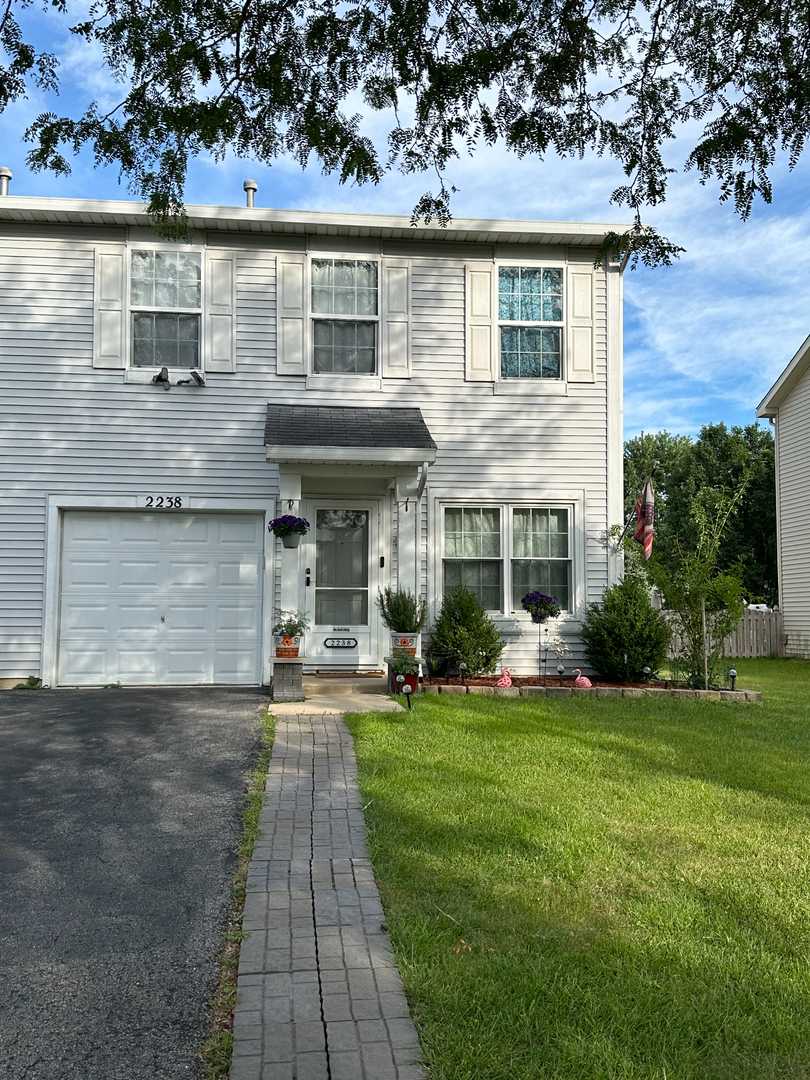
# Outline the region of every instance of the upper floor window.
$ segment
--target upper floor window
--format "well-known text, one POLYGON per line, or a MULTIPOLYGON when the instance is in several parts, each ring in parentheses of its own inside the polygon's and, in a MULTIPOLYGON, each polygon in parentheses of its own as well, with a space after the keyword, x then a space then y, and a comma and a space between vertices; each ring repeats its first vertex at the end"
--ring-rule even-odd
POLYGON ((530 378, 557 379, 562 378, 563 274, 562 268, 511 266, 500 266, 498 273, 498 309, 500 352, 500 374, 502 379, 530 378))
POLYGON ((313 319, 313 372, 330 374, 376 374, 377 369, 379 307, 378 296, 378 268, 376 262, 367 260, 327 259, 312 259, 311 308, 313 319))
POLYGON ((153 250, 132 250, 131 255, 130 278, 130 304, 132 324, 132 363, 134 367, 200 368, 201 280, 201 253, 153 250))

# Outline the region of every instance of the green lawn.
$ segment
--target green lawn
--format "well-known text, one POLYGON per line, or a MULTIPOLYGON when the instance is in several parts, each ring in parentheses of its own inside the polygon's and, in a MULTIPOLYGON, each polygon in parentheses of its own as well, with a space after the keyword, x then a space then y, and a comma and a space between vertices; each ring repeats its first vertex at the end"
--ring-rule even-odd
POLYGON ((810 661, 738 661, 739 685, 765 692, 764 706, 649 699, 576 699, 418 698, 410 714, 356 714, 347 718, 356 742, 372 855, 396 951, 433 1080, 564 1078, 568 1080, 749 1080, 810 1078, 810 661))

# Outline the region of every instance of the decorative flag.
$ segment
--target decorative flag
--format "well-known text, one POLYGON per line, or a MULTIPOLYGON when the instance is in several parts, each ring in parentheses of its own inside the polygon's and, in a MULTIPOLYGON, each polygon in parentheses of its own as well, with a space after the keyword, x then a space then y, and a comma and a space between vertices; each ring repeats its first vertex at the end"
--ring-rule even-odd
POLYGON ((654 513, 654 494, 651 476, 638 496, 635 508, 637 520, 633 538, 643 546, 644 559, 649 559, 652 553, 654 513))

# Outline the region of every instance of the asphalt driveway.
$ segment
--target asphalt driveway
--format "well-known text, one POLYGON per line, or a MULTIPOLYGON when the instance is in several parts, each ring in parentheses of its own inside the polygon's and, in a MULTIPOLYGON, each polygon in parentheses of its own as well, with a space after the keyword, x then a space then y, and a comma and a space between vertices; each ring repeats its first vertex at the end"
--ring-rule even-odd
POLYGON ((238 839, 246 773, 260 746, 260 708, 268 700, 261 691, 240 689, 149 689, 11 691, 0 694, 0 1076, 19 1080, 164 1080, 199 1076, 194 1047, 208 1033, 208 1004, 218 978, 218 957, 238 839))

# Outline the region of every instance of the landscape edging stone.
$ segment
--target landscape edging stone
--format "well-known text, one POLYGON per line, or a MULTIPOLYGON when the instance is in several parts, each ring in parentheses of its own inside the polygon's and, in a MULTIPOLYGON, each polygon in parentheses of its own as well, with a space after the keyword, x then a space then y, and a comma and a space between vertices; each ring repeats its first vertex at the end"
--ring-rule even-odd
POLYGON ((512 697, 546 696, 551 697, 620 697, 663 696, 674 698, 710 701, 733 701, 743 703, 762 703, 762 693, 758 691, 740 690, 709 690, 674 688, 668 689, 657 687, 642 688, 636 687, 601 687, 579 688, 551 686, 499 687, 454 685, 425 686, 421 688, 423 693, 454 694, 479 694, 512 697))

